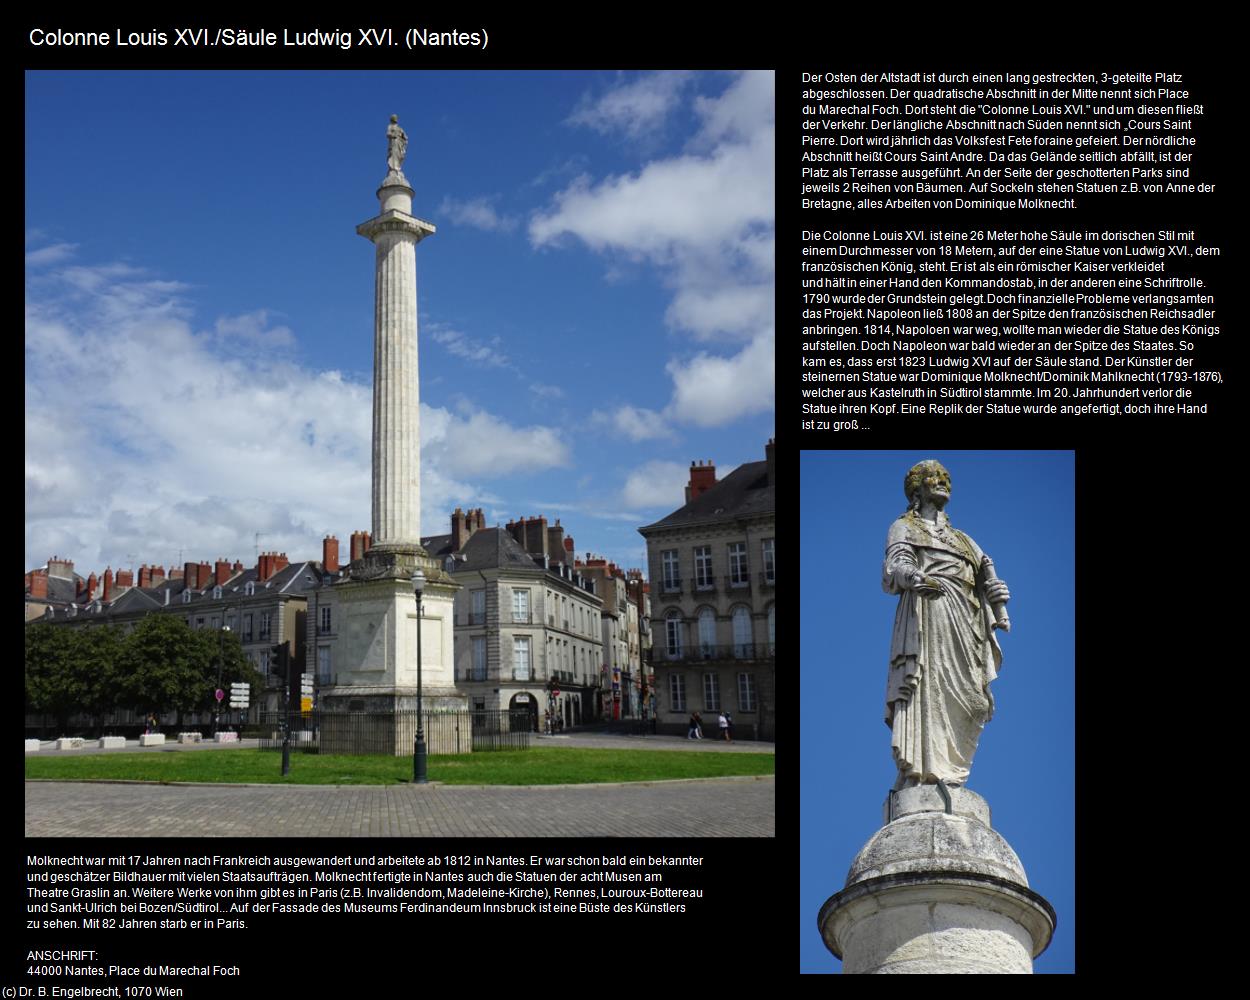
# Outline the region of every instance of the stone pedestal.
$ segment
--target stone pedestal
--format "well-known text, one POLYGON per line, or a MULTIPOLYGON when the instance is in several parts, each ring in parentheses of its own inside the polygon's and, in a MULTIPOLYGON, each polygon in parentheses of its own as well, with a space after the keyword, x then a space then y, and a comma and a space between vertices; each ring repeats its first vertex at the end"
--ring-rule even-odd
POLYGON ((1030 889, 1021 863, 1007 842, 991 828, 988 804, 980 796, 961 788, 949 789, 950 803, 931 785, 891 792, 884 807, 886 824, 867 843, 853 861, 844 889, 827 900, 818 917, 826 947, 843 961, 843 973, 939 974, 960 973, 1032 973, 1032 960, 1049 945, 1056 917, 1049 903, 1030 889))
MULTIPOLYGON (((375 548, 351 566, 351 578, 332 587, 339 623, 339 638, 335 656, 341 665, 334 685, 323 689, 321 704, 325 712, 384 714, 415 712, 417 705, 417 605, 410 576, 419 566, 427 577, 422 599, 421 638, 422 701, 425 712, 467 711, 467 696, 456 689, 454 681, 454 594, 460 587, 440 567, 438 561, 419 551, 375 548)), ((338 731, 327 725, 322 728, 322 752, 360 752, 348 730, 338 731)), ((394 720, 391 739, 396 755, 412 753, 412 721, 394 720)), ((439 741, 428 739, 430 753, 467 752, 458 744, 444 748, 439 741)))

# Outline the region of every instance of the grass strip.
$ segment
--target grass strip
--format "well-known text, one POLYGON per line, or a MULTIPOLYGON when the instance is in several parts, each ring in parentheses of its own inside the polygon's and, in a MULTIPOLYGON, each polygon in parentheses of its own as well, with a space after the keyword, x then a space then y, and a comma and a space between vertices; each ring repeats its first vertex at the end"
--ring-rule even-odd
MULTIPOLYGON (((412 780, 412 757, 352 756, 291 753, 290 775, 281 777, 281 752, 239 748, 196 751, 167 751, 36 758, 28 755, 25 760, 25 777, 69 780, 116 779, 162 782, 210 782, 343 785, 404 783, 412 780)), ((775 757, 771 754, 534 747, 523 751, 503 751, 429 757, 428 780, 451 784, 532 785, 619 782, 775 774, 775 757)))

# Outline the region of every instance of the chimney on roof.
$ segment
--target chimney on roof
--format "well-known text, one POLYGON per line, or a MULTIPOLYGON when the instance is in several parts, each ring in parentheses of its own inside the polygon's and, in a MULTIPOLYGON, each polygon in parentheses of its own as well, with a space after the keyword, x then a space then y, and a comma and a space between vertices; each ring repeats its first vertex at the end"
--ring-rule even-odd
POLYGON ((546 516, 525 519, 524 537, 525 535, 524 547, 531 556, 544 557, 548 555, 548 528, 546 516))
POLYGON ((714 465, 710 460, 705 464, 701 461, 691 463, 690 472, 690 480, 685 492, 686 503, 690 502, 708 490, 717 482, 714 465))
POLYGON ((139 588, 148 588, 152 586, 152 572, 147 564, 141 564, 139 569, 138 584, 139 588))
POLYGON ((513 537, 522 548, 525 548, 525 539, 524 535, 525 523, 525 519, 517 521, 510 520, 505 526, 505 530, 513 537))
POLYGON ((166 574, 164 568, 160 566, 155 566, 151 568, 151 580, 150 585, 154 587, 158 586, 164 582, 166 578, 166 574))
POLYGON ((470 534, 477 530, 483 530, 485 527, 485 520, 484 513, 482 508, 477 508, 470 512, 469 516, 470 524, 470 534))
POLYGON ((220 559, 216 561, 214 571, 214 579, 215 585, 219 586, 223 585, 232 575, 229 561, 224 559, 220 559))
POLYGON ((323 540, 323 557, 322 561, 324 573, 337 573, 339 569, 339 544, 336 536, 328 535, 323 540))
POLYGON ((199 563, 197 566, 197 588, 202 590, 208 588, 212 579, 212 567, 207 563, 199 563))
POLYGON ((198 574, 198 564, 191 562, 184 563, 182 578, 187 589, 195 590, 199 589, 198 574))
POLYGON ((563 560, 565 552, 564 545, 564 530, 558 518, 553 526, 547 528, 548 552, 551 559, 558 561, 563 560))
POLYGON ((87 582, 87 589, 86 596, 88 601, 94 600, 97 596, 98 578, 93 571, 89 576, 87 582))
POLYGON ((73 570, 74 562, 55 556, 48 560, 46 569, 47 576, 65 579, 73 579, 74 575, 73 570))
POLYGON ((471 533, 471 529, 468 523, 472 518, 472 511, 467 519, 466 516, 458 506, 451 515, 451 552, 459 551, 467 541, 471 533))
POLYGON ((115 584, 115 591, 119 594, 133 587, 133 571, 129 570, 119 570, 116 575, 115 584))
POLYGON ((26 583, 32 598, 46 599, 48 596, 48 572, 44 569, 37 569, 26 575, 26 583))
POLYGON ((769 487, 775 486, 774 439, 770 438, 766 445, 765 451, 767 466, 767 482, 769 487))
POLYGON ((171 567, 168 573, 168 579, 172 580, 175 579, 184 580, 184 571, 173 567, 171 567))
POLYGON ((111 567, 107 567, 103 579, 103 600, 106 602, 111 599, 114 581, 111 567))
POLYGON ((355 562, 362 558, 367 552, 371 548, 372 540, 370 533, 363 531, 353 532, 350 545, 351 561, 355 562))
POLYGON ((236 560, 233 564, 231 568, 233 574, 237 574, 244 571, 244 565, 240 560, 236 560))

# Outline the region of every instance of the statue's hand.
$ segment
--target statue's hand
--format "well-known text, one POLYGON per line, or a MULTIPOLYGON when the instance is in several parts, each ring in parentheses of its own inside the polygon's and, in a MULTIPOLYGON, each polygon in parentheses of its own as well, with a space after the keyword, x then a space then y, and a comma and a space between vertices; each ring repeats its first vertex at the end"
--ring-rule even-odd
POLYGON ((985 595, 990 604, 1005 603, 1011 598, 1006 584, 1000 580, 986 582, 985 589, 985 595))
POLYGON ((931 578, 926 577, 914 584, 912 589, 922 597, 932 598, 941 596, 943 592, 941 586, 936 581, 931 578))

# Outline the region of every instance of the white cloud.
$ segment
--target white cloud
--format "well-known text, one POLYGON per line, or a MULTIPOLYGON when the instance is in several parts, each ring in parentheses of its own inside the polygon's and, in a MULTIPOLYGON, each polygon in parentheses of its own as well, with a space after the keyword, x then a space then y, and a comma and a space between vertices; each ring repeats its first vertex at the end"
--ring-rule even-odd
POLYGON ((632 507, 650 508, 661 507, 675 510, 684 504, 684 487, 689 483, 689 469, 678 463, 657 460, 647 462, 629 474, 622 491, 623 502, 632 507))
POLYGON ((496 209, 493 203, 496 199, 483 196, 462 200, 454 199, 448 196, 443 198, 438 211, 453 223, 489 231, 510 231, 516 228, 518 221, 517 217, 501 215, 496 209))
POLYGON ((452 354, 472 362, 484 364, 494 367, 512 368, 511 363, 506 355, 498 351, 495 347, 474 339, 457 330, 436 324, 427 326, 429 335, 434 341, 442 345, 452 354))
POLYGON ((617 86, 598 97, 585 94, 568 120, 571 124, 588 126, 602 133, 623 132, 627 137, 636 138, 660 125, 677 105, 682 89, 692 80, 692 74, 685 72, 656 72, 617 86))
POLYGON ((775 162, 774 73, 754 72, 734 75, 719 96, 695 98, 695 109, 703 125, 683 153, 649 162, 635 173, 594 179, 583 174, 555 196, 548 208, 531 218, 528 235, 535 248, 553 247, 574 240, 605 256, 610 274, 625 260, 651 266, 673 294, 665 316, 670 327, 710 346, 690 360, 672 359, 666 367, 674 382, 672 398, 660 415, 627 407, 617 410, 617 430, 637 441, 658 435, 662 420, 715 426, 773 406, 773 357, 764 358, 764 346, 772 344, 775 301, 775 162), (732 391, 732 396, 715 396, 716 389, 732 391))
POLYGON ((775 344, 772 329, 756 337, 735 356, 725 357, 700 353, 688 361, 670 360, 667 369, 674 382, 674 394, 669 410, 676 419, 704 427, 720 426, 752 414, 773 409, 775 386, 775 344))
MULTIPOLYGON (((42 272, 28 283, 25 384, 25 563, 37 566, 54 553, 77 559, 86 572, 133 562, 172 564, 178 559, 253 558, 256 532, 262 548, 283 551, 296 558, 319 558, 322 535, 332 531, 342 540, 370 524, 371 386, 334 371, 313 371, 294 364, 283 349, 295 337, 287 328, 270 326, 265 311, 219 319, 202 333, 192 328, 182 284, 156 280, 134 267, 113 265, 42 272)), ((514 426, 484 410, 460 414, 422 405, 422 522, 441 530, 449 508, 485 492, 462 476, 494 477, 568 462, 568 450, 554 429, 514 426)))
POLYGON ((78 245, 73 243, 58 243, 25 253, 25 262, 28 267, 39 266, 60 262, 73 255, 78 245))
POLYGON ((594 411, 592 418, 595 423, 612 427, 619 435, 635 442, 656 438, 673 437, 672 427, 662 414, 652 410, 624 405, 611 412, 594 411))

